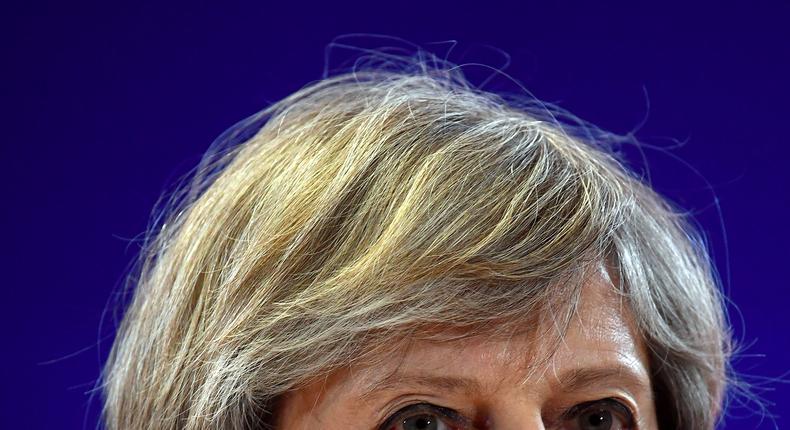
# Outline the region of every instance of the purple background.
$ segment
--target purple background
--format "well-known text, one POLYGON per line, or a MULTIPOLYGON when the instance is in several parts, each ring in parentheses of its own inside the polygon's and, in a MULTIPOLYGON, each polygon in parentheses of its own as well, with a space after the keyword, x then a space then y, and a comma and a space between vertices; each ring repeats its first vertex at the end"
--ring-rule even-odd
MULTIPOLYGON (((784 270, 788 264, 788 118, 790 114, 790 2, 731 6, 718 5, 590 8, 542 1, 510 6, 478 1, 465 7, 426 2, 369 2, 355 7, 291 2, 274 7, 255 2, 209 6, 127 2, 4 3, 0 26, 3 38, 0 89, 2 117, 3 334, 0 428, 94 428, 101 402, 89 395, 112 339, 112 296, 139 247, 133 239, 145 230, 150 210, 162 190, 191 168, 215 137, 230 125, 323 75, 325 50, 338 35, 375 32, 403 38, 444 57, 452 39, 459 41, 447 58, 455 63, 482 62, 498 68, 510 54, 509 73, 540 99, 556 103, 598 126, 624 134, 646 120, 636 136, 667 149, 675 139, 686 143, 672 150, 645 150, 655 187, 694 213, 709 242, 727 294, 738 307, 731 312, 736 336, 746 348, 736 363, 778 419, 763 418, 755 404, 731 408, 724 429, 790 428, 790 384, 765 380, 782 376, 790 369, 790 291, 784 270)), ((408 46, 403 42, 372 37, 342 39, 357 46, 408 46)), ((335 46, 329 65, 334 68, 358 53, 335 46)), ((478 83, 492 72, 476 65, 464 68, 478 83)), ((502 77, 491 80, 488 89, 517 91, 502 77)))

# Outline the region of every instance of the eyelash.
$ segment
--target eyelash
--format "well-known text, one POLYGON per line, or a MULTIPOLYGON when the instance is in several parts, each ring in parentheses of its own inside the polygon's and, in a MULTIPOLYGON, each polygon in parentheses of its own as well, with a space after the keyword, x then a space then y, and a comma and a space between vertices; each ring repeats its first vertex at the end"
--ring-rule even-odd
POLYGON ((465 418, 459 413, 452 409, 435 405, 427 402, 423 402, 419 403, 411 404, 400 409, 391 415, 378 427, 378 430, 389 430, 398 421, 407 417, 415 415, 420 412, 427 412, 436 414, 440 417, 456 423, 467 423, 469 420, 465 418))
POLYGON ((597 406, 605 406, 612 410, 616 414, 622 417, 625 425, 629 428, 634 428, 636 422, 635 415, 631 408, 622 402, 614 398, 605 398, 602 399, 586 402, 573 406, 561 415, 561 420, 568 420, 576 418, 582 414, 597 406))
MULTIPOLYGON (((452 409, 435 405, 427 402, 406 405, 391 415, 378 427, 378 430, 388 430, 397 422, 401 419, 415 415, 420 412, 426 412, 433 413, 443 418, 455 423, 460 423, 467 424, 471 421, 452 409)), ((586 412, 591 408, 597 406, 606 406, 610 408, 624 419, 628 428, 632 428, 636 422, 634 414, 630 407, 614 398, 606 398, 597 400, 581 403, 570 408, 561 414, 560 421, 567 421, 573 419, 586 412)))

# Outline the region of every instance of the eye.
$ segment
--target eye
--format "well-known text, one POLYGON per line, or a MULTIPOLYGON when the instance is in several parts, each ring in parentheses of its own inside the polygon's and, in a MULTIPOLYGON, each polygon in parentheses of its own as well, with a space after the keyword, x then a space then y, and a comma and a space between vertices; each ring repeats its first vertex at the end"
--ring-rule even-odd
POLYGON ((466 429, 465 420, 456 412, 450 409, 426 403, 420 403, 407 406, 401 409, 388 418, 379 428, 379 430, 459 430, 466 429))
POLYGON ((622 403, 614 399, 604 399, 585 403, 575 406, 563 415, 566 426, 562 429, 573 430, 625 430, 634 429, 634 416, 630 409, 622 403))

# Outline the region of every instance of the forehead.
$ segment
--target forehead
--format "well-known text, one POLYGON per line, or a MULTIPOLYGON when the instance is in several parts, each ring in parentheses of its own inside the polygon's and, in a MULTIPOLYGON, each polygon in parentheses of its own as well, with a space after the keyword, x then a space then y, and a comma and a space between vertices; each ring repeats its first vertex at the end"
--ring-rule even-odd
POLYGON ((559 398, 587 395, 605 397, 614 390, 642 406, 649 421, 653 419, 653 402, 647 355, 641 339, 637 335, 626 303, 615 292, 610 282, 598 276, 583 285, 578 308, 560 342, 552 342, 556 337, 544 334, 556 330, 552 327, 536 326, 509 337, 488 337, 483 335, 441 342, 413 341, 395 355, 387 355, 372 363, 346 367, 287 394, 278 413, 278 419, 296 423, 295 428, 326 428, 321 422, 339 422, 350 425, 367 420, 383 419, 383 406, 405 396, 421 393, 429 400, 440 395, 443 401, 502 405, 523 400, 530 404, 551 404, 559 398))
POLYGON ((608 279, 600 276, 591 276, 582 288, 579 305, 569 325, 557 342, 558 327, 553 327, 551 319, 507 337, 491 337, 483 335, 442 342, 416 341, 407 343, 398 354, 388 356, 375 365, 351 368, 340 371, 322 383, 323 389, 341 392, 363 399, 409 382, 429 382, 441 385, 456 384, 460 381, 474 381, 474 386, 464 387, 485 393, 494 391, 503 386, 530 386, 536 395, 557 389, 575 378, 578 382, 579 369, 592 369, 599 372, 622 372, 631 376, 632 380, 649 386, 648 357, 642 342, 635 329, 630 311, 624 299, 616 293, 608 279))

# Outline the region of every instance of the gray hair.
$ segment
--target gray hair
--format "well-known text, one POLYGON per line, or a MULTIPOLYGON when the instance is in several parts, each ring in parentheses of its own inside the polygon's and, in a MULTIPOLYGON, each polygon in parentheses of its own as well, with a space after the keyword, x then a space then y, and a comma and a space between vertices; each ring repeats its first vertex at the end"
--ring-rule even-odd
POLYGON ((247 119, 224 138, 243 142, 212 154, 174 198, 144 248, 137 271, 129 278, 136 291, 119 330, 104 373, 105 423, 109 429, 144 428, 176 429, 255 428, 270 422, 273 405, 282 394, 331 369, 372 357, 394 339, 429 333, 429 327, 453 327, 475 332, 516 327, 545 307, 560 309, 558 319, 567 322, 578 299, 581 274, 605 262, 618 277, 617 287, 634 314, 639 332, 648 348, 661 428, 694 430, 712 429, 720 412, 730 350, 727 325, 715 274, 702 239, 684 214, 629 170, 614 150, 615 138, 589 126, 571 126, 539 102, 510 100, 472 87, 457 69, 424 67, 408 72, 371 67, 317 81, 247 119), (261 126, 251 137, 238 135, 253 125, 261 126))

